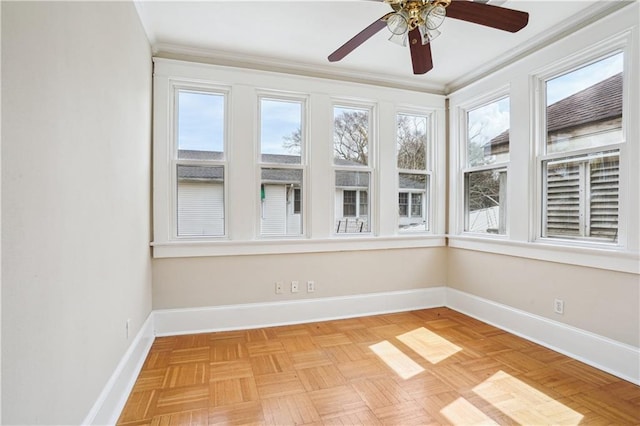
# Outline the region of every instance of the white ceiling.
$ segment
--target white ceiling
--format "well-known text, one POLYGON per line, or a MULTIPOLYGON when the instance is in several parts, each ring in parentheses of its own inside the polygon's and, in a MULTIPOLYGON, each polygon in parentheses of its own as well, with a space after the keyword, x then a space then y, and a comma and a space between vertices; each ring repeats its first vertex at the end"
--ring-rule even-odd
POLYGON ((519 32, 514 34, 448 18, 440 29, 443 34, 432 43, 434 69, 423 75, 413 76, 409 50, 388 41, 389 33, 385 28, 339 62, 328 63, 327 56, 362 29, 392 9, 384 1, 367 0, 311 1, 307 0, 285 1, 150 1, 135 1, 139 14, 155 53, 160 56, 189 58, 200 57, 214 63, 249 67, 398 86, 439 93, 447 93, 504 64, 540 45, 548 43, 576 25, 595 19, 623 5, 617 0, 584 1, 514 0, 490 0, 491 4, 529 12, 529 25, 519 32))

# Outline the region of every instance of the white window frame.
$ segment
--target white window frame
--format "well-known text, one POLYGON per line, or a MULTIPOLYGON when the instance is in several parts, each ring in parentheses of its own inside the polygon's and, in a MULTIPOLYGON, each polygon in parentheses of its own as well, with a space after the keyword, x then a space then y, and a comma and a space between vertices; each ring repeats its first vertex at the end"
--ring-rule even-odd
MULTIPOLYGON (((379 199, 391 200, 396 197, 394 144, 384 144, 382 158, 377 140, 383 136, 386 141, 395 138, 395 112, 401 105, 418 106, 430 109, 436 119, 437 137, 433 142, 438 150, 437 167, 444 170, 445 154, 445 96, 398 88, 382 87, 364 83, 353 83, 292 74, 276 74, 256 70, 154 57, 153 98, 153 238, 153 258, 195 257, 348 251, 405 248, 442 247, 446 245, 444 211, 446 180, 442 175, 434 177, 434 195, 438 196, 438 208, 442 210, 435 223, 440 234, 428 235, 397 235, 395 228, 395 202, 390 202, 380 207, 379 199), (206 88, 227 91, 226 113, 225 180, 225 237, 176 238, 171 232, 175 215, 172 210, 173 194, 171 155, 174 109, 171 88, 173 82, 182 82, 196 89, 206 88), (304 179, 305 237, 259 238, 259 188, 261 177, 258 173, 258 94, 270 96, 304 96, 308 98, 306 123, 306 160, 307 172, 304 179), (368 168, 371 232, 336 236, 334 224, 336 195, 332 139, 333 108, 334 102, 344 106, 370 107, 369 164, 368 168)), ((279 167, 276 163, 267 167, 279 167)))
MULTIPOLYGON (((510 230, 509 209, 510 197, 508 196, 510 183, 511 145, 509 152, 509 161, 501 161, 487 165, 470 166, 468 159, 468 112, 509 97, 509 104, 511 110, 511 95, 509 86, 505 86, 487 93, 461 105, 458 109, 459 129, 458 137, 459 141, 458 148, 459 155, 458 194, 458 211, 457 224, 460 234, 473 236, 479 238, 508 240, 510 236, 510 230), (467 175, 474 172, 497 171, 505 170, 506 176, 506 187, 504 192, 508 195, 500 216, 506 219, 504 226, 505 234, 482 233, 467 231, 468 206, 467 191, 467 175)), ((511 111, 509 131, 512 126, 511 111)))
MULTIPOLYGON (((376 174, 376 150, 377 146, 376 127, 376 104, 371 102, 346 100, 340 99, 333 99, 331 107, 331 156, 333 189, 334 193, 337 189, 335 180, 336 172, 340 171, 365 173, 369 173, 368 202, 369 211, 367 216, 368 226, 368 231, 356 233, 337 232, 336 201, 334 195, 332 220, 333 226, 333 235, 342 238, 356 238, 364 236, 373 236, 377 235, 375 208, 378 202, 378 197, 375 190, 376 174), (335 164, 335 151, 333 138, 335 130, 335 108, 339 108, 363 110, 368 111, 368 144, 367 148, 368 158, 368 164, 360 166, 341 166, 335 164)), ((356 189, 356 213, 359 213, 360 205, 359 204, 359 188, 342 187, 341 190, 352 190, 356 189)), ((359 214, 355 217, 361 217, 359 214)))
POLYGON ((305 94, 279 91, 265 90, 260 90, 256 92, 257 98, 257 102, 256 157, 257 194, 260 194, 262 181, 261 174, 263 168, 302 170, 301 195, 301 221, 302 232, 298 235, 275 235, 263 234, 261 230, 262 206, 258 203, 258 211, 256 215, 257 222, 256 227, 257 238, 262 239, 274 240, 281 239, 285 240, 290 239, 303 239, 308 238, 307 224, 308 220, 308 209, 306 205, 308 197, 307 193, 309 168, 308 163, 308 114, 308 110, 309 96, 305 94), (299 102, 301 105, 301 141, 300 164, 290 164, 263 162, 261 145, 262 103, 263 99, 275 101, 292 102, 299 102))
POLYGON ((169 240, 176 241, 224 240, 229 238, 228 218, 229 214, 228 207, 228 138, 229 116, 229 102, 230 88, 226 86, 207 84, 185 80, 179 80, 169 79, 169 109, 168 113, 169 137, 168 149, 169 179, 167 184, 169 191, 168 197, 169 203, 168 225, 169 229, 169 240), (224 225, 224 233, 220 235, 204 235, 200 236, 188 235, 178 235, 178 181, 177 170, 178 166, 186 166, 223 167, 224 225), (178 95, 180 91, 200 93, 208 93, 223 96, 224 102, 223 157, 219 160, 191 160, 178 158, 178 95))
POLYGON ((535 149, 535 200, 531 200, 534 207, 535 205, 533 239, 536 243, 555 246, 582 247, 610 249, 623 249, 627 247, 627 203, 626 199, 629 195, 628 182, 628 145, 627 140, 629 120, 630 90, 630 34, 625 32, 574 54, 558 62, 553 63, 531 76, 532 84, 531 96, 534 105, 533 114, 535 149), (546 82, 550 80, 612 56, 619 53, 623 53, 623 82, 622 137, 619 143, 547 154, 546 115, 546 82), (544 209, 546 204, 544 182, 544 163, 548 161, 608 152, 617 151, 619 156, 618 238, 614 243, 597 238, 587 237, 549 237, 544 235, 544 209))
POLYGON ((395 176, 397 180, 396 187, 396 233, 403 235, 432 234, 435 227, 434 220, 435 215, 433 197, 433 172, 435 165, 435 154, 434 143, 435 137, 434 112, 425 110, 417 109, 404 108, 396 111, 395 118, 396 122, 395 155, 396 172, 395 176), (425 170, 413 169, 404 169, 398 167, 398 160, 397 120, 399 115, 418 116, 426 118, 426 135, 427 139, 425 145, 425 170), (399 188, 399 178, 400 174, 413 174, 426 176, 426 183, 425 192, 419 192, 423 194, 422 210, 422 214, 425 224, 425 229, 418 231, 404 231, 400 229, 400 218, 405 217, 410 218, 414 217, 411 212, 412 198, 412 191, 399 188), (399 213, 399 198, 398 194, 402 192, 408 193, 408 216, 401 216, 399 213))

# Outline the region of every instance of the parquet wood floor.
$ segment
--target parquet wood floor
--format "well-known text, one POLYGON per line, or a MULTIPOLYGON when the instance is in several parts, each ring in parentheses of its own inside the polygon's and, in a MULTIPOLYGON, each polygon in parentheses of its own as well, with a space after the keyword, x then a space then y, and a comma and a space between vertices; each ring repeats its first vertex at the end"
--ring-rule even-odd
POLYGON ((640 425, 640 387, 447 308, 439 308, 402 313, 270 328, 157 338, 154 343, 119 420, 118 425, 393 425, 547 424, 640 425))

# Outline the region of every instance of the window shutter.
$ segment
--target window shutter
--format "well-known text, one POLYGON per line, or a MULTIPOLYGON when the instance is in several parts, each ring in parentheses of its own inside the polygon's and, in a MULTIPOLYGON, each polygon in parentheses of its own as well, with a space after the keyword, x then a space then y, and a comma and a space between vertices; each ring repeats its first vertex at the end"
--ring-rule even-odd
POLYGON ((582 169, 580 162, 562 162, 560 163, 548 163, 546 170, 546 222, 545 232, 546 236, 580 236, 582 227, 580 185, 582 169))
POLYGON ((617 240, 618 230, 619 184, 619 155, 597 158, 590 162, 590 216, 589 220, 590 232, 590 236, 600 238, 604 238, 615 241, 617 240))

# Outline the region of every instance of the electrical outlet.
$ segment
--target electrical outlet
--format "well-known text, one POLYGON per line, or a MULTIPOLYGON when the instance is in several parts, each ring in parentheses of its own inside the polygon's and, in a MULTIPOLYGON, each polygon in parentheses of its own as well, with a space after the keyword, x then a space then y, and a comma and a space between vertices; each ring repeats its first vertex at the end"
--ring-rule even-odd
POLYGON ((313 292, 315 292, 315 282, 310 280, 311 281, 307 281, 307 291, 308 293, 313 292))
POLYGON ((561 299, 555 299, 554 302, 554 312, 558 314, 563 314, 564 312, 564 301, 561 299))
POLYGON ((297 293, 299 290, 299 281, 291 281, 291 292, 293 293, 297 293))
POLYGON ((277 281, 275 284, 275 293, 278 294, 282 294, 283 292, 283 282, 281 281, 277 281))

